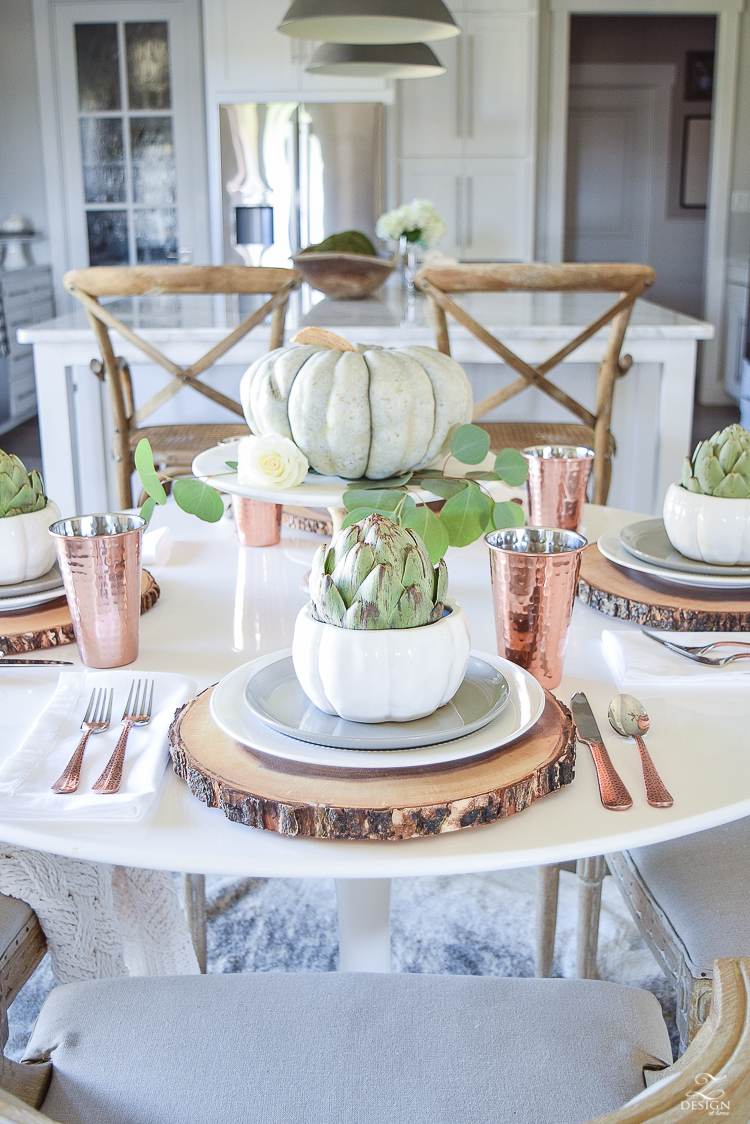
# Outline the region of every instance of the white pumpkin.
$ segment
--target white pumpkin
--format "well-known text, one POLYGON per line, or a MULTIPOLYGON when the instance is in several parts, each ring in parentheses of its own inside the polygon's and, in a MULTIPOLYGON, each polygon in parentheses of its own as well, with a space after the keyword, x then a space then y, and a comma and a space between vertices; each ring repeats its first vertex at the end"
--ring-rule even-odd
POLYGON ((48 501, 46 507, 38 511, 0 518, 0 585, 15 584, 37 578, 48 572, 55 563, 56 552, 54 541, 48 533, 49 526, 61 518, 59 510, 52 501, 48 501))
POLYGON ((461 366, 454 359, 426 346, 390 348, 369 347, 358 350, 339 337, 319 329, 306 329, 289 345, 272 351, 258 360, 244 373, 240 387, 241 402, 249 428, 257 435, 276 434, 293 439, 317 472, 354 479, 365 476, 377 480, 407 471, 425 468, 441 455, 448 455, 451 436, 456 427, 471 422, 473 403, 469 381, 461 366))

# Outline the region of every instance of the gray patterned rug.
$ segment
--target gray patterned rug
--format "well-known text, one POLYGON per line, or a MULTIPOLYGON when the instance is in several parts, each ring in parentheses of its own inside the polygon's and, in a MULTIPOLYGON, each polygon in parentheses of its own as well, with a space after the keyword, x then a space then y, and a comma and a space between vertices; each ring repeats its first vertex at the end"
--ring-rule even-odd
MULTIPOLYGON (((392 916, 393 971, 508 976, 532 976, 535 920, 535 870, 528 869, 495 873, 396 880, 392 886, 392 916)), ((335 884, 329 880, 244 879, 208 877, 208 972, 335 971, 338 957, 335 884)), ((637 931, 611 878, 604 881, 598 964, 600 978, 651 990, 661 1002, 674 1044, 674 993, 637 931)), ((11 1007, 9 1056, 19 1058, 44 997, 54 984, 47 957, 11 1007)), ((577 891, 575 875, 561 872, 554 974, 565 977, 575 976, 577 891)))

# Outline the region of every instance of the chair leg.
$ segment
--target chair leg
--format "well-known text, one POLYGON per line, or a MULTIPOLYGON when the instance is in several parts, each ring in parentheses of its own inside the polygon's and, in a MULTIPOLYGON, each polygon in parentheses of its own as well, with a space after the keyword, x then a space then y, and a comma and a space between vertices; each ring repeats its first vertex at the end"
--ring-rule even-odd
POLYGON ((554 945, 556 930, 560 865, 548 865, 537 867, 537 874, 536 945, 535 950, 535 974, 536 978, 551 977, 553 968, 554 945))
POLYGON ((601 901, 602 881, 608 869, 603 855, 577 860, 576 873, 579 880, 578 925, 577 978, 592 979, 597 977, 596 962, 601 901))
POLYGON ((206 911, 205 888, 205 875, 191 874, 183 874, 182 879, 186 918, 201 972, 206 973, 206 911))

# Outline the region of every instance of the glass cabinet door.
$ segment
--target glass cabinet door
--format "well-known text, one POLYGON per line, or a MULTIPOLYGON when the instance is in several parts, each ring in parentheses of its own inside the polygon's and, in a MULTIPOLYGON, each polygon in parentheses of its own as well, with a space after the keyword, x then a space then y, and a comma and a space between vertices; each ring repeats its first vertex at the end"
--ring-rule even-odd
POLYGON ((206 172, 203 115, 195 120, 196 100, 201 104, 199 23, 194 0, 175 3, 78 3, 58 8, 57 30, 63 158, 66 171, 72 266, 105 266, 173 263, 208 259, 206 224, 206 172))

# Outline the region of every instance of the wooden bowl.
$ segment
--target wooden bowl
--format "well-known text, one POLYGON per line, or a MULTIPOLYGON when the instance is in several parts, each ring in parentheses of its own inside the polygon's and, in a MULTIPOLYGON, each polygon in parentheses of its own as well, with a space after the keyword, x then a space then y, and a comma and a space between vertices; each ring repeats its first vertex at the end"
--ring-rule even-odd
POLYGON ((293 259, 296 269, 310 285, 332 299, 360 299, 370 295, 382 286, 394 268, 395 260, 351 253, 334 252, 294 254, 293 259))

